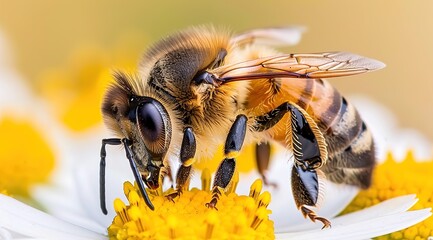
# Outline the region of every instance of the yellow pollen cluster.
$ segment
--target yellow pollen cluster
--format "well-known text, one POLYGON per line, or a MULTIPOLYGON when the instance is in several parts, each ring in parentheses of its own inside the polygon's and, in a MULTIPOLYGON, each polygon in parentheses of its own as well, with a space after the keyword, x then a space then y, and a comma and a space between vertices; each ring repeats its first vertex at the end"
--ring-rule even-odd
POLYGON ((49 145, 40 133, 30 121, 13 118, 15 117, 4 116, 0 121, 0 130, 1 134, 0 143, 0 166, 0 191, 6 191, 11 194, 18 195, 27 196, 29 188, 32 184, 39 183, 47 180, 54 167, 54 155, 49 145))
MULTIPOLYGON (((415 160, 413 153, 409 151, 403 162, 396 162, 391 153, 389 153, 385 162, 377 166, 374 173, 372 186, 368 189, 359 193, 358 195, 346 209, 343 213, 351 212, 371 206, 388 199, 399 196, 409 194, 416 194, 419 201, 411 208, 413 210, 433 207, 433 183, 432 179, 433 167, 433 160, 419 162, 415 160)), ((404 230, 403 230, 379 237, 376 239, 410 239, 415 240, 422 239, 426 239, 430 236, 433 236, 433 218, 431 217, 424 221, 404 230)))
POLYGON ((149 191, 151 200, 155 207, 154 211, 150 210, 139 195, 137 186, 133 186, 129 181, 124 183, 124 192, 128 200, 127 205, 118 198, 114 203, 114 207, 117 214, 108 229, 109 239, 274 239, 274 232, 273 223, 269 218, 270 210, 266 209, 271 199, 270 192, 261 192, 262 183, 260 179, 251 185, 250 196, 239 196, 234 192, 235 187, 228 188, 220 197, 215 210, 204 206, 213 198, 210 190, 210 172, 205 170, 202 179, 203 186, 201 190, 194 188, 190 190, 184 190, 180 196, 170 200, 167 195, 174 192, 172 188, 159 195, 162 191, 149 191))

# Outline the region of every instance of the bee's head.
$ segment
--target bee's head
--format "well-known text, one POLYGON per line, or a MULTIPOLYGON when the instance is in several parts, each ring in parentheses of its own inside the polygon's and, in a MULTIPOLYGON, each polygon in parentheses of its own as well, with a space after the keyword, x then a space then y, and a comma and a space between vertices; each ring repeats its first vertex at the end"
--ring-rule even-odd
POLYGON ((228 33, 219 33, 214 29, 194 28, 164 39, 149 49, 143 57, 139 67, 139 77, 128 76, 122 73, 115 73, 116 82, 106 93, 102 108, 105 123, 110 128, 122 139, 127 139, 133 160, 140 175, 147 187, 154 189, 159 187, 161 177, 167 164, 165 158, 168 151, 175 153, 180 146, 183 130, 187 127, 192 127, 196 133, 204 135, 209 133, 210 126, 220 126, 222 121, 227 125, 231 121, 223 116, 235 111, 231 108, 225 107, 227 102, 233 102, 231 97, 227 97, 223 89, 217 89, 207 73, 207 70, 215 68, 222 64, 230 48, 228 33))
POLYGON ((116 133, 122 138, 126 138, 131 146, 134 160, 145 184, 152 189, 158 188, 161 169, 164 165, 164 158, 169 148, 171 138, 172 130, 169 114, 163 104, 155 98, 143 96, 139 96, 133 91, 132 82, 125 74, 117 73, 115 76, 116 80, 116 84, 111 87, 107 93, 102 107, 105 123, 116 133))
POLYGON ((140 169, 144 182, 149 188, 154 189, 159 188, 160 169, 164 166, 163 161, 169 147, 172 132, 170 120, 167 112, 163 105, 158 100, 148 97, 140 97, 134 96, 130 98, 130 108, 128 114, 128 118, 131 123, 135 125, 138 130, 138 134, 135 135, 136 142, 142 142, 140 150, 135 150, 136 155, 145 154, 141 161, 144 166, 140 169))

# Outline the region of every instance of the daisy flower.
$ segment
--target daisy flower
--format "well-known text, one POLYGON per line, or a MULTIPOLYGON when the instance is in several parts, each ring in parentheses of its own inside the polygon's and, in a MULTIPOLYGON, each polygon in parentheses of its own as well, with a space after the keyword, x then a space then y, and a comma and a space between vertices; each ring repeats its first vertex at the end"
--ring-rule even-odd
MULTIPOLYGON (((219 239, 238 234, 239 239, 261 238, 300 239, 365 239, 397 231, 413 225, 432 215, 428 204, 414 210, 409 210, 417 201, 416 196, 399 194, 394 198, 382 201, 374 201, 375 205, 355 212, 337 216, 340 211, 349 203, 358 192, 356 188, 328 183, 326 189, 326 198, 318 212, 322 216, 328 217, 332 224, 332 228, 321 230, 321 225, 303 219, 290 197, 290 186, 286 178, 290 164, 285 161, 289 158, 286 153, 276 150, 269 171, 269 181, 278 183, 279 189, 262 189, 260 181, 252 182, 258 175, 250 171, 251 165, 238 166, 245 171, 240 174, 240 183, 234 182, 221 197, 217 211, 203 207, 210 199, 210 174, 204 174, 207 166, 195 166, 204 172, 201 180, 197 174, 191 181, 191 187, 180 196, 172 201, 163 196, 171 191, 169 186, 159 190, 149 192, 157 209, 152 213, 146 208, 135 187, 129 183, 121 184, 124 180, 132 177, 125 161, 109 161, 107 170, 108 202, 114 203, 109 215, 105 216, 100 212, 98 194, 98 180, 95 176, 98 171, 97 151, 102 131, 97 127, 100 120, 99 116, 89 117, 90 121, 77 122, 77 117, 84 113, 95 114, 100 102, 88 104, 88 100, 97 97, 107 80, 108 72, 103 69, 108 62, 95 53, 95 62, 89 63, 81 60, 85 57, 72 61, 72 70, 61 71, 60 78, 55 73, 47 75, 53 77, 43 89, 44 96, 55 104, 60 97, 56 95, 57 90, 70 88, 67 82, 59 82, 65 72, 67 77, 72 73, 79 79, 86 79, 90 76, 98 81, 89 87, 85 82, 79 81, 69 96, 76 96, 62 103, 65 111, 56 114, 68 131, 58 130, 55 123, 44 131, 62 132, 61 138, 52 137, 61 143, 53 143, 49 146, 59 146, 56 158, 61 160, 53 179, 53 184, 35 189, 31 195, 43 205, 49 214, 31 207, 3 194, 0 194, 0 238, 9 239, 104 239, 113 238, 124 239, 131 238, 162 237, 167 239, 181 237, 209 238, 219 239), (83 95, 79 92, 81 88, 87 88, 83 95), (97 156, 93 161, 88 156, 97 156), (123 192, 125 196, 119 199, 123 192)), ((110 154, 110 159, 124 159, 124 154, 120 150, 110 154)), ((251 155, 247 154, 237 162, 244 163, 251 162, 251 155)), ((51 136, 59 136, 58 134, 47 133, 51 136)), ((54 110, 62 110, 53 106, 54 110)))
POLYGON ((1 134, 0 143, 0 192, 6 190, 10 194, 22 197, 28 197, 31 186, 38 183, 47 182, 54 168, 55 162, 55 152, 50 141, 44 132, 44 120, 40 112, 29 109, 29 106, 36 106, 40 104, 36 101, 33 101, 32 94, 13 67, 6 41, 0 32, 0 130, 1 134))
MULTIPOLYGON (((360 192, 350 205, 343 211, 346 213, 357 211, 394 197, 410 193, 417 193, 419 200, 411 209, 415 210, 433 207, 433 182, 430 181, 433 167, 433 159, 420 159, 423 161, 417 161, 412 151, 408 151, 402 162, 397 162, 393 154, 389 152, 385 161, 377 167, 374 173, 373 182, 371 188, 360 192)), ((433 235, 433 217, 426 220, 402 231, 392 233, 378 238, 379 239, 426 239, 433 235)))
POLYGON ((414 195, 400 196, 354 213, 344 215, 330 219, 333 225, 331 228, 322 230, 313 224, 292 226, 296 230, 273 234, 274 230, 273 222, 269 218, 270 212, 267 208, 271 198, 270 192, 261 192, 261 181, 256 181, 252 185, 248 196, 240 196, 235 193, 235 187, 229 188, 228 192, 222 195, 218 207, 218 211, 207 208, 203 205, 210 199, 210 174, 205 172, 202 178, 203 190, 193 189, 185 191, 178 199, 170 200, 156 192, 148 191, 157 210, 151 212, 139 196, 137 188, 127 181, 123 187, 127 202, 116 198, 114 205, 116 215, 110 226, 107 233, 94 231, 66 222, 23 204, 12 198, 0 194, 0 225, 3 229, 0 233, 7 239, 17 236, 48 239, 141 239, 152 238, 173 239, 177 238, 198 239, 218 239, 238 236, 237 239, 249 239, 253 238, 266 239, 314 239, 318 238, 333 239, 365 239, 389 233, 415 224, 431 215, 430 209, 406 211, 418 201, 414 195))

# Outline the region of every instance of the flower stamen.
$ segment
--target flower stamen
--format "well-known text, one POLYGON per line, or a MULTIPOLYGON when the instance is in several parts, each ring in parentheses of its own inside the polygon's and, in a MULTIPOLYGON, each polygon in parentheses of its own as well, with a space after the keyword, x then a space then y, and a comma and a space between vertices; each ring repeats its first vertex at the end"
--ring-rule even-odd
POLYGON ((207 168, 206 168, 202 171, 201 180, 202 186, 201 186, 203 191, 210 192, 211 180, 211 174, 209 169, 207 168))
POLYGON ((256 200, 257 200, 258 197, 262 189, 263 185, 262 181, 258 179, 251 185, 251 186, 249 194, 249 196, 256 200))
POLYGON ((175 229, 176 229, 178 225, 178 221, 176 217, 173 215, 169 215, 167 219, 167 225, 169 229, 170 239, 176 239, 176 234, 175 229))
POLYGON ((205 207, 206 203, 213 198, 210 188, 210 172, 205 170, 202 174, 202 186, 207 191, 186 187, 182 194, 172 199, 165 197, 174 191, 173 187, 165 191, 160 190, 154 191, 147 190, 155 207, 154 211, 150 210, 140 196, 138 187, 128 182, 124 183, 124 191, 129 203, 125 204, 119 199, 114 200, 114 208, 117 215, 108 229, 110 239, 141 239, 145 238, 162 239, 225 239, 229 237, 248 239, 274 239, 273 223, 269 218, 270 210, 266 209, 271 199, 269 192, 260 193, 262 184, 260 180, 256 181, 251 188, 254 198, 247 196, 240 196, 235 193, 238 178, 237 174, 234 175, 231 187, 224 189, 220 189, 218 204, 218 210, 205 207))
POLYGON ((218 222, 218 213, 217 215, 216 210, 211 210, 208 215, 206 220, 207 226, 205 239, 211 239, 215 224, 218 222))
POLYGON ((117 198, 116 200, 115 198, 114 205, 115 211, 120 218, 123 224, 128 222, 127 212, 126 214, 126 208, 125 204, 121 200, 117 198))
POLYGON ((235 171, 233 176, 231 182, 227 188, 226 192, 227 194, 235 192, 236 189, 239 182, 239 172, 237 171, 235 171))
POLYGON ((265 218, 266 217, 268 213, 265 207, 259 207, 258 211, 257 211, 254 219, 251 225, 251 228, 256 229, 265 218))
POLYGON ((262 206, 266 208, 270 204, 271 198, 271 194, 267 191, 264 192, 259 196, 258 201, 259 201, 258 206, 261 207, 262 207, 262 206))

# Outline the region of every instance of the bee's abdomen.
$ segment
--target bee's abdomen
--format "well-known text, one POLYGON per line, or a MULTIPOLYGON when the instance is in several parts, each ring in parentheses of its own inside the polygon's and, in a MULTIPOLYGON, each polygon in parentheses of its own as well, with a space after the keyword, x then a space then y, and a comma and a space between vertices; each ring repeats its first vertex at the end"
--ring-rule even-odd
POLYGON ((351 145, 354 140, 358 137, 365 127, 365 125, 353 105, 348 102, 336 92, 335 93, 340 99, 340 104, 338 104, 340 107, 337 114, 334 117, 332 121, 327 125, 323 125, 319 123, 324 134, 328 145, 328 151, 330 156, 335 154, 344 150, 351 145))
POLYGON ((329 158, 326 165, 322 169, 325 173, 328 179, 335 182, 355 185, 364 188, 370 187, 372 170, 375 164, 375 154, 373 138, 370 131, 360 117, 354 106, 341 97, 341 105, 339 113, 332 123, 324 133, 328 148, 329 158))

